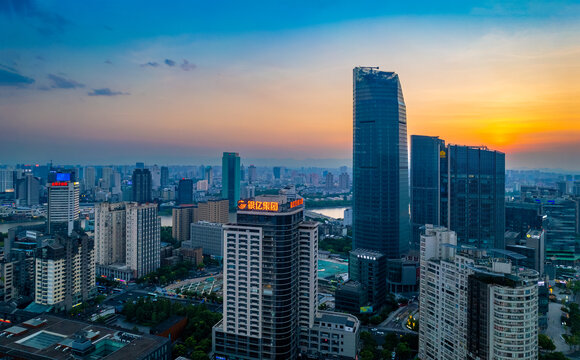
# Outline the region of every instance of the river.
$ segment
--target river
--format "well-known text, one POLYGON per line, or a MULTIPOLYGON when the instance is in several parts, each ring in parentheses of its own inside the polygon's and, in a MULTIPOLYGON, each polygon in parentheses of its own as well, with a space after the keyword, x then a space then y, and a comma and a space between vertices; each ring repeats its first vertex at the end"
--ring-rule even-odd
POLYGON ((343 219, 344 217, 344 210, 348 208, 346 207, 335 207, 331 208, 327 208, 311 209, 307 209, 307 210, 320 214, 337 219, 343 219))
POLYGON ((30 222, 23 222, 5 223, 1 223, 0 226, 0 233, 7 233, 10 228, 22 225, 28 226, 42 224, 46 222, 44 221, 32 221, 30 222))

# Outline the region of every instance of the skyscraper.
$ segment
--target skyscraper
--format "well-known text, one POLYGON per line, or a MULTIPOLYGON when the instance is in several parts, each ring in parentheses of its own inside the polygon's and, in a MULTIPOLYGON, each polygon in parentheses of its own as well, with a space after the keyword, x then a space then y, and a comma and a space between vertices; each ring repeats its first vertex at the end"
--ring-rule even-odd
POLYGON ((160 179, 161 187, 166 187, 168 184, 169 186, 169 172, 168 167, 164 166, 162 166, 160 170, 161 177, 160 179))
POLYGON ((406 253, 409 247, 410 224, 409 219, 409 197, 408 174, 406 110, 398 75, 393 72, 384 72, 368 67, 358 67, 353 70, 354 99, 353 117, 353 248, 363 248, 381 252, 388 258, 397 258, 406 253))
POLYGON ((449 145, 447 150, 448 162, 448 172, 441 175, 447 177, 448 187, 448 216, 447 223, 442 223, 448 228, 456 232, 460 243, 472 245, 481 248, 504 248, 505 216, 505 154, 490 150, 486 147, 477 147, 453 145, 449 145))
POLYGON ((256 182, 257 180, 257 170, 255 166, 254 165, 250 165, 248 168, 248 182, 251 184, 256 182))
POLYGON ((132 176, 132 181, 133 201, 140 203, 147 203, 152 201, 152 180, 150 171, 147 169, 135 169, 132 176))
POLYGON ((134 272, 134 276, 138 278, 158 269, 160 266, 160 235, 161 221, 158 215, 156 204, 142 204, 128 203, 126 209, 126 263, 134 272))
POLYGON ((74 222, 79 219, 79 183, 71 181, 56 181, 48 184, 48 216, 47 221, 49 233, 61 232, 70 236, 74 228, 74 222))
POLYGON ((235 209, 240 198, 240 158, 238 153, 230 152, 224 152, 222 159, 222 198, 229 200, 230 209, 235 209))
POLYGON ((437 137, 421 136, 411 136, 411 209, 413 228, 413 247, 418 250, 418 242, 421 226, 427 224, 442 225, 456 232, 460 243, 471 245, 481 248, 504 248, 505 214, 504 196, 505 192, 505 154, 483 147, 449 145, 445 146, 445 142, 437 137))
POLYGON ((250 200, 240 201, 238 205, 237 224, 224 225, 224 318, 213 327, 213 348, 216 358, 241 359, 296 359, 299 353, 308 354, 320 354, 322 359, 340 355, 355 358, 360 324, 354 316, 342 314, 318 311, 317 277, 318 223, 303 221, 303 200, 294 194, 263 196, 250 200))
POLYGON ((178 186, 177 199, 178 204, 193 204, 193 179, 186 179, 184 178, 179 180, 178 186))
POLYGON ((426 224, 441 225, 442 221, 447 218, 447 207, 442 205, 441 197, 446 198, 447 188, 443 188, 441 182, 442 179, 441 174, 445 172, 444 167, 446 168, 446 154, 445 141, 436 137, 415 135, 411 135, 411 166, 410 170, 411 188, 411 212, 412 234, 411 248, 418 250, 419 248, 420 228, 426 224))
POLYGON ((96 169, 93 167, 87 167, 85 168, 84 185, 85 185, 84 189, 90 191, 94 189, 96 181, 96 169))

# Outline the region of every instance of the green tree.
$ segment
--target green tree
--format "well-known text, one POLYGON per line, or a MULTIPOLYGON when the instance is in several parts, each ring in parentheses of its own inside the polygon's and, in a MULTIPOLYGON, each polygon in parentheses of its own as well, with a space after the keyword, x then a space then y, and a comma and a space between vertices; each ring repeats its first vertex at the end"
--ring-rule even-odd
POLYGON ((186 347, 182 344, 176 344, 173 349, 173 355, 177 356, 179 356, 177 357, 186 355, 187 351, 186 347))
POLYGON ((547 350, 552 351, 556 349, 556 347, 553 342, 551 338, 544 334, 539 334, 538 337, 538 343, 540 348, 544 350, 547 350))
POLYGON ((361 350, 360 359, 363 360, 373 360, 375 357, 374 353, 370 350, 365 348, 362 352, 361 350))
POLYGON ((399 336, 395 333, 387 333, 385 337, 385 341, 382 347, 390 353, 395 349, 399 342, 399 336))
POLYGON ((398 344, 396 348, 396 352, 399 357, 399 359, 403 360, 407 360, 410 359, 412 352, 408 345, 406 343, 402 342, 398 344))
POLYGON ((570 359, 566 357, 563 353, 559 352, 552 352, 548 353, 540 353, 539 360, 570 360, 570 359))

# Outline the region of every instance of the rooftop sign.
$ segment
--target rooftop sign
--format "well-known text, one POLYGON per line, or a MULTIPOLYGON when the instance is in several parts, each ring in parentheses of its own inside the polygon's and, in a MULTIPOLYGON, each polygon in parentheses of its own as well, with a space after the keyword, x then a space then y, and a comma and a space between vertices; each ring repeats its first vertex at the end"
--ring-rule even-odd
POLYGON ((279 208, 279 204, 276 202, 263 201, 245 200, 238 200, 238 210, 249 210, 266 211, 270 211, 277 212, 279 208))

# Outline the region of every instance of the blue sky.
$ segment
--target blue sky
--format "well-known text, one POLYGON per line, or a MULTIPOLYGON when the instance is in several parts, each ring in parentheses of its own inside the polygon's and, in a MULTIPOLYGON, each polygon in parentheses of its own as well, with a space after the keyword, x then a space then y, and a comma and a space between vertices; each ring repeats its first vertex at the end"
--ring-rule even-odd
POLYGON ((374 65, 400 73, 408 108, 409 134, 438 135, 454 143, 483 144, 507 152, 510 167, 574 167, 571 163, 580 153, 571 145, 580 141, 580 112, 576 100, 580 95, 580 49, 580 4, 570 1, 398 2, 306 1, 291 2, 175 1, 170 4, 150 1, 66 1, 0 0, 0 101, 0 128, 12 135, 0 144, 0 164, 12 162, 41 162, 48 161, 104 163, 133 162, 146 155, 152 162, 183 163, 218 159, 222 151, 238 151, 247 159, 296 159, 315 165, 311 159, 339 162, 349 161, 352 150, 352 66, 374 65), (68 151, 71 146, 84 151, 68 151))

